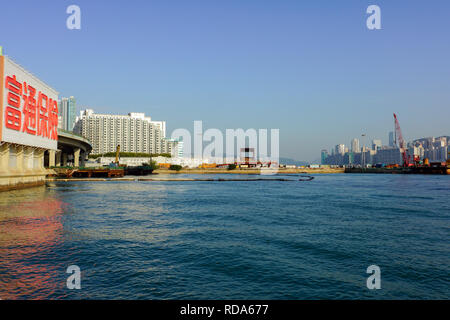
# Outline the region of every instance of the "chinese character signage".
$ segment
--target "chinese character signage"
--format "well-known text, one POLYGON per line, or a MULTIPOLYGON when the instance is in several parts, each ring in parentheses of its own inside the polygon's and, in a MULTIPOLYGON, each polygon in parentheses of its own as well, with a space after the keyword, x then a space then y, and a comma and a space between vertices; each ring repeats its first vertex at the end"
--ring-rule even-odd
POLYGON ((0 76, 2 77, 0 81, 0 107, 1 115, 0 140, 7 142, 56 150, 57 146, 58 106, 57 99, 58 93, 44 83, 15 63, 6 57, 0 55, 0 76))

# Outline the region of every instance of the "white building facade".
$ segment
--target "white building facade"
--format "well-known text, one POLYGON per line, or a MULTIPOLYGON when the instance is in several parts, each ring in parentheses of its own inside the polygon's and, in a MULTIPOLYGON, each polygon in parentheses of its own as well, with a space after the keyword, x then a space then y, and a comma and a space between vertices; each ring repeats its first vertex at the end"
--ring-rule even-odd
POLYGON ((165 121, 152 121, 150 117, 146 117, 144 113, 130 113, 126 115, 95 114, 92 109, 86 109, 80 113, 80 117, 77 120, 74 131, 89 140, 93 147, 92 154, 102 154, 110 152, 115 152, 118 145, 120 145, 120 152, 145 153, 168 153, 172 154, 176 151, 176 142, 166 139, 166 125, 165 121))

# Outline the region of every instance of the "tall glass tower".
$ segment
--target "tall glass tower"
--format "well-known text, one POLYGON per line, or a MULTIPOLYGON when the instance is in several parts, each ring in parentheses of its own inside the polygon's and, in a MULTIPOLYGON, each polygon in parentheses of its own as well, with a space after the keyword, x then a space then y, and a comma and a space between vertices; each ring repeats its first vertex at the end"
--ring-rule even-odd
POLYGON ((390 147, 394 147, 395 145, 395 141, 394 132, 392 131, 390 132, 389 133, 389 145, 390 147))
POLYGON ((76 102, 75 98, 72 96, 69 98, 62 98, 59 105, 59 117, 61 118, 60 125, 61 129, 69 131, 73 131, 75 123, 76 117, 76 102))
POLYGON ((76 119, 76 101, 74 97, 72 95, 68 100, 68 110, 67 115, 68 113, 67 124, 67 129, 65 130, 72 131, 73 131, 76 119))
POLYGON ((326 164, 326 161, 329 155, 327 149, 326 151, 325 149, 321 151, 321 164, 326 164))

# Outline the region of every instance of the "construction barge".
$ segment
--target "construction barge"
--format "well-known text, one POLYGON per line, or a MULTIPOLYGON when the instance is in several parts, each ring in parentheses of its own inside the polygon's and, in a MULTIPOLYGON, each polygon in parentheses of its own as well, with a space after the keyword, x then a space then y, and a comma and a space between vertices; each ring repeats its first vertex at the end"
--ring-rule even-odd
POLYGON ((123 168, 110 168, 104 167, 106 168, 58 168, 53 169, 56 173, 56 177, 61 178, 113 178, 124 177, 125 172, 123 168))
POLYGON ((52 175, 60 178, 119 178, 130 175, 135 176, 143 176, 151 174, 153 172, 153 168, 149 166, 137 166, 135 167, 114 167, 92 168, 56 168, 52 169, 56 172, 56 175, 52 175))
POLYGON ((446 165, 444 166, 420 166, 404 167, 384 168, 386 167, 378 168, 373 167, 371 168, 346 168, 344 173, 368 173, 391 174, 429 174, 446 175, 450 175, 450 166, 446 165))

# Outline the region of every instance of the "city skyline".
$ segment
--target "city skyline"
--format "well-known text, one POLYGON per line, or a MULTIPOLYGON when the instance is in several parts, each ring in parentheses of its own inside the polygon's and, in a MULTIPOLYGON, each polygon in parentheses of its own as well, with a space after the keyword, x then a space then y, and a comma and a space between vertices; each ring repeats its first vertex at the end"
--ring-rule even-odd
POLYGON ((445 162, 448 158, 448 151, 450 148, 450 136, 445 135, 437 137, 425 137, 405 142, 403 150, 400 146, 400 142, 396 142, 394 136, 394 132, 389 132, 389 145, 384 145, 380 139, 374 139, 369 143, 364 143, 360 147, 360 141, 356 138, 352 139, 350 148, 341 143, 337 144, 332 149, 322 149, 320 155, 320 164, 325 165, 352 166, 357 165, 378 165, 382 166, 387 165, 404 165, 405 160, 402 156, 402 151, 404 151, 409 162, 423 163, 425 160, 429 162, 445 162))
MULTIPOLYGON (((366 149, 375 150, 374 145, 376 143, 378 147, 398 147, 398 143, 391 144, 390 134, 395 132, 391 131, 387 133, 388 139, 381 139, 377 137, 369 138, 360 138, 362 137, 356 138, 356 137, 348 139, 351 142, 348 144, 342 142, 344 141, 337 141, 337 143, 331 146, 326 147, 322 147, 321 150, 337 150, 337 146, 342 146, 344 151, 344 147, 348 152, 361 152, 364 145, 366 149), (354 145, 358 146, 356 149, 359 151, 355 151, 354 145), (364 144, 361 140, 365 140, 364 144), (385 143, 386 140, 389 142, 385 143)), ((421 140, 434 139, 450 136, 446 134, 442 134, 437 136, 430 136, 419 137, 414 139, 406 140, 408 144, 421 140)))
MULTIPOLYGON (((135 6, 125 7, 105 1, 78 1, 83 19, 81 30, 68 30, 65 25, 67 2, 42 1, 38 3, 28 1, 23 23, 13 34, 3 33, 1 41, 5 54, 13 57, 60 92, 60 97, 76 96, 77 104, 90 106, 100 113, 125 114, 129 112, 143 112, 168 121, 167 133, 179 128, 192 128, 193 121, 202 120, 208 128, 280 128, 280 156, 315 162, 322 147, 365 133, 370 137, 380 137, 392 130, 391 113, 396 112, 400 117, 406 140, 410 141, 421 137, 447 135, 450 93, 447 82, 450 72, 450 45, 445 36, 450 24, 445 14, 449 2, 439 1, 424 7, 419 1, 377 2, 382 11, 382 30, 371 31, 365 27, 367 1, 357 1, 323 5, 312 3, 285 2, 245 3, 234 1, 212 5, 204 1, 170 4, 136 1, 135 6), (43 33, 51 40, 42 42, 38 35, 43 33)), ((4 30, 14 23, 13 15, 6 15, 0 23, 4 30)), ((5 3, 6 12, 16 12, 23 3, 5 3)))

